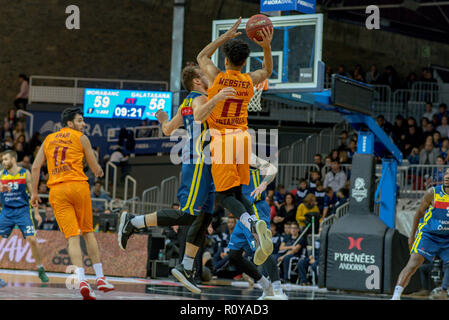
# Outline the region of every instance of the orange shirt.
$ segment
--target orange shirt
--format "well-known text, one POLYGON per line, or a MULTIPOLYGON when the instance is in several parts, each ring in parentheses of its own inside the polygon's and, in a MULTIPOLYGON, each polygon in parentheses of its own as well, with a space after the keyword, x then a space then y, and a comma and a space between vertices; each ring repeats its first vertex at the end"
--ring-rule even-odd
MULTIPOLYGON (((232 87, 238 92, 234 98, 219 102, 215 107, 207 120, 210 128, 218 130, 223 134, 225 133, 225 129, 239 129, 246 131, 248 127, 247 122, 248 113, 247 108, 249 102, 254 94, 254 88, 252 79, 248 74, 244 74, 239 71, 231 70, 226 70, 226 72, 219 73, 215 79, 213 84, 208 91, 208 98, 209 100, 214 96, 222 89, 228 87, 232 87)), ((214 134, 212 130, 210 134, 214 134)))
POLYGON ((47 162, 47 166, 49 175, 49 179, 46 186, 50 187, 58 183, 72 181, 87 181, 88 179, 84 173, 83 168, 84 149, 83 148, 80 139, 83 133, 66 127, 58 131, 47 136, 44 142, 44 151, 47 162))

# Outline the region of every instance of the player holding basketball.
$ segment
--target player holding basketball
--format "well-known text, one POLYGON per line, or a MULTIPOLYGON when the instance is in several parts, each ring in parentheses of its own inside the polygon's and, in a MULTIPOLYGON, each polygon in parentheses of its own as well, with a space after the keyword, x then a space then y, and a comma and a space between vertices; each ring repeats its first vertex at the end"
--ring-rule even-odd
POLYGON ((251 154, 251 138, 247 131, 248 104, 254 94, 254 86, 269 78, 272 72, 273 66, 271 51, 271 43, 273 35, 273 29, 266 28, 261 31, 263 41, 252 40, 263 48, 264 54, 262 68, 253 72, 243 74, 241 71, 250 53, 249 45, 243 41, 235 38, 241 34, 237 29, 241 22, 240 17, 235 24, 225 33, 204 48, 197 56, 197 60, 209 83, 208 100, 212 99, 222 90, 227 87, 231 87, 236 91, 234 96, 218 104, 209 110, 209 115, 207 119, 212 138, 210 145, 212 160, 212 175, 215 186, 218 203, 231 212, 241 221, 244 226, 256 234, 256 241, 266 255, 272 254, 273 246, 265 221, 257 219, 253 212, 252 205, 242 194, 242 185, 248 185, 250 180, 249 174, 250 170, 249 165, 251 154), (213 64, 211 57, 222 44, 225 55, 226 72, 222 72, 213 64))
POLYGON ((206 96, 207 90, 207 81, 198 66, 188 66, 183 69, 182 76, 183 87, 190 92, 179 108, 177 114, 169 122, 167 113, 160 110, 156 114, 165 135, 170 135, 183 124, 188 133, 188 141, 182 148, 182 172, 181 183, 177 194, 181 210, 169 209, 164 209, 145 215, 135 216, 125 211, 121 214, 118 240, 120 248, 125 250, 129 237, 139 229, 150 227, 159 226, 191 225, 187 234, 185 252, 182 263, 170 271, 188 289, 194 293, 202 292, 196 285, 194 280, 193 265, 196 254, 205 236, 205 232, 211 221, 214 208, 214 187, 211 172, 211 166, 205 162, 203 151, 207 144, 208 124, 194 121, 194 116, 197 112, 198 105, 207 109, 212 107, 217 103, 232 96, 235 92, 232 88, 224 89, 212 99, 208 101, 206 96))
MULTIPOLYGON (((17 165, 17 152, 10 150, 2 152, 2 164, 4 169, 1 172, 0 182, 1 182, 1 192, 0 196, 3 207, 0 214, 0 236, 8 238, 16 224, 20 229, 23 236, 30 245, 33 257, 36 263, 39 277, 44 283, 49 281, 42 264, 42 260, 40 248, 36 238, 36 232, 32 216, 32 209, 30 205, 29 195, 29 191, 32 190, 31 175, 29 171, 17 165)), ((38 223, 43 222, 36 208, 35 212, 38 223)))
MULTIPOLYGON (((288 300, 287 296, 283 292, 280 280, 279 269, 273 255, 267 256, 260 247, 255 250, 254 238, 247 228, 239 220, 233 231, 228 245, 230 258, 231 262, 235 265, 242 271, 250 276, 258 282, 263 289, 263 295, 258 299, 263 300, 288 300), (271 284, 257 269, 254 265, 262 265, 270 278, 271 284), (253 264, 242 256, 243 250, 247 253, 254 252, 253 264)), ((277 173, 277 168, 271 164, 252 153, 251 158, 250 184, 242 186, 242 192, 245 198, 250 200, 256 216, 258 220, 264 220, 269 227, 270 221, 270 208, 265 200, 265 189, 274 179, 277 173)), ((269 232, 271 239, 271 230, 269 232)))
POLYGON ((82 112, 79 108, 67 108, 62 113, 62 129, 47 136, 37 154, 32 167, 32 196, 31 201, 33 206, 37 206, 41 201, 38 195, 38 188, 40 172, 42 165, 47 162, 49 177, 47 184, 50 190, 49 195, 49 201, 53 209, 58 225, 68 241, 68 251, 72 264, 77 267, 76 272, 79 283, 80 292, 84 300, 95 300, 96 297, 85 276, 82 259, 82 253, 80 245, 80 235, 82 235, 86 243, 89 256, 92 261, 96 276, 97 289, 104 292, 114 290, 113 285, 108 282, 104 276, 97 242, 94 234, 91 196, 86 176, 83 171, 83 159, 85 158, 90 168, 96 177, 103 177, 103 171, 97 161, 89 140, 83 133, 86 124, 83 119, 82 112))
POLYGON ((432 262, 435 255, 438 255, 443 260, 443 268, 445 275, 449 270, 449 169, 447 169, 444 176, 443 184, 431 188, 427 190, 423 197, 420 205, 414 216, 411 235, 409 239, 410 254, 410 258, 407 264, 401 272, 399 276, 392 300, 399 300, 403 290, 408 284, 413 275, 426 259, 432 262))

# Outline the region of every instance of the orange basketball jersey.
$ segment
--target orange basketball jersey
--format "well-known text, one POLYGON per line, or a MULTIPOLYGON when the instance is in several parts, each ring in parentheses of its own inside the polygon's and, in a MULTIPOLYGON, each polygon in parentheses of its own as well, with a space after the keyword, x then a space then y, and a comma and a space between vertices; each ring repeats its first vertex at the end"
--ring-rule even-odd
POLYGON ((223 134, 225 133, 225 129, 240 129, 244 131, 247 130, 247 119, 248 115, 247 106, 254 94, 254 88, 252 79, 248 74, 244 74, 239 71, 231 70, 226 70, 226 72, 219 73, 215 79, 213 84, 208 91, 208 98, 209 100, 214 96, 222 89, 228 87, 233 87, 237 92, 234 98, 219 102, 213 110, 207 121, 209 125, 210 129, 214 129, 218 130, 223 134))
POLYGON ((49 176, 47 184, 48 187, 62 182, 75 181, 86 181, 88 180, 83 171, 83 165, 84 151, 80 139, 83 133, 66 127, 58 131, 47 136, 44 142, 44 152, 46 157, 49 176))

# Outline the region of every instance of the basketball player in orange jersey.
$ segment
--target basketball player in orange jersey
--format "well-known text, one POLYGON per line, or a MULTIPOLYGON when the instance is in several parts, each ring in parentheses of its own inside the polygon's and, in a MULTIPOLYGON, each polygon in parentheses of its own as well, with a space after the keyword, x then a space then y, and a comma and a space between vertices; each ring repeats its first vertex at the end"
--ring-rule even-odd
POLYGON ((273 245, 266 223, 255 216, 250 201, 242 195, 242 185, 248 185, 250 180, 250 170, 251 138, 247 131, 248 104, 254 94, 254 85, 257 85, 270 77, 273 67, 273 62, 271 52, 271 43, 273 36, 273 29, 266 28, 262 30, 262 41, 252 40, 263 48, 264 57, 261 69, 248 73, 242 73, 241 71, 250 53, 249 45, 240 39, 234 39, 242 33, 237 31, 241 21, 240 17, 235 24, 225 33, 204 48, 197 56, 198 64, 209 82, 208 99, 213 99, 223 88, 232 87, 235 91, 235 96, 218 103, 207 111, 207 117, 194 119, 201 122, 207 119, 212 139, 210 147, 212 162, 211 170, 216 190, 216 199, 222 206, 230 211, 241 221, 243 225, 256 235, 257 246, 268 256, 273 252, 273 245), (225 57, 225 72, 220 71, 212 62, 211 57, 222 44, 225 57))
POLYGON ((47 184, 50 190, 49 195, 49 201, 53 209, 58 225, 68 241, 68 251, 72 264, 77 267, 76 271, 80 292, 84 300, 95 300, 96 297, 87 280, 84 273, 80 243, 80 234, 84 238, 90 259, 92 260, 97 279, 96 280, 97 289, 106 293, 115 289, 104 277, 98 246, 93 230, 93 223, 92 206, 88 180, 83 171, 83 159, 85 158, 90 168, 96 177, 103 177, 103 171, 97 161, 89 140, 82 132, 86 125, 82 116, 82 111, 78 108, 67 108, 62 113, 62 129, 47 136, 37 154, 32 167, 32 193, 31 202, 34 207, 41 201, 38 195, 38 187, 41 167, 46 160, 49 176, 47 184))

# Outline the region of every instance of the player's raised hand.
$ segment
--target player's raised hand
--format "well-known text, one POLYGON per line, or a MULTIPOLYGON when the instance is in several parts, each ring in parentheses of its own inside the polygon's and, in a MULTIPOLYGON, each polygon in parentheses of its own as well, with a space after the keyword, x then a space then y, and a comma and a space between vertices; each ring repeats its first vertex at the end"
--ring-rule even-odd
POLYGON ((228 99, 233 98, 236 94, 237 93, 235 89, 231 87, 226 87, 219 91, 216 96, 215 95, 217 101, 222 101, 228 99))
POLYGON ((234 24, 227 32, 223 34, 223 37, 227 40, 229 40, 237 37, 241 35, 243 33, 237 31, 242 19, 240 16, 239 18, 234 24))
POLYGON ((33 207, 37 207, 39 204, 40 203, 42 202, 39 196, 37 195, 39 194, 32 194, 31 199, 31 204, 33 207))
POLYGON ((271 44, 273 37, 274 29, 272 29, 267 27, 261 30, 261 32, 262 40, 260 41, 255 38, 252 39, 254 42, 263 48, 269 48, 271 44))
POLYGON ((162 123, 168 121, 168 113, 164 111, 161 109, 160 109, 156 112, 155 116, 161 124, 162 123))

